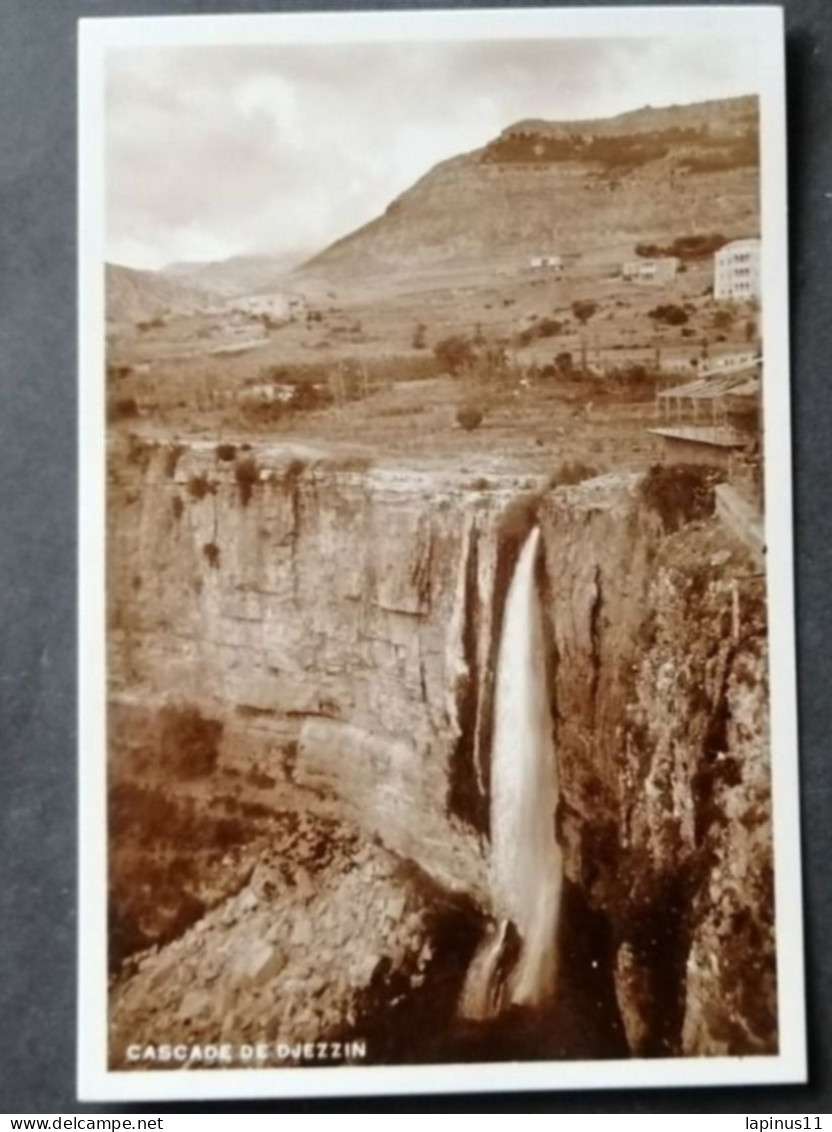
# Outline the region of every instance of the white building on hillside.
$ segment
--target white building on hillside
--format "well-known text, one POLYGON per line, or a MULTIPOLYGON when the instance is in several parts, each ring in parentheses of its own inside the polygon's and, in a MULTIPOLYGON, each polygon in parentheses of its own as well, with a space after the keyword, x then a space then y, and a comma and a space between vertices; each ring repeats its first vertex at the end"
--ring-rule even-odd
POLYGON ((724 369, 732 369, 743 366, 753 365, 759 360, 756 351, 752 350, 731 352, 711 357, 708 363, 709 367, 715 370, 724 369))
POLYGON ((714 254, 714 299, 725 300, 739 301, 759 298, 761 286, 760 271, 761 243, 757 237, 732 241, 714 254))
POLYGON ((530 257, 529 264, 530 268, 534 270, 547 270, 560 273, 563 269, 563 261, 561 255, 547 254, 538 254, 530 257))
POLYGON ((679 264, 679 257, 667 256, 653 258, 639 258, 623 263, 621 269, 621 274, 624 279, 636 282, 663 282, 674 278, 678 272, 679 264))
POLYGON ((301 297, 293 294, 283 293, 272 293, 268 294, 243 296, 228 300, 227 309, 251 316, 265 316, 283 320, 299 315, 303 312, 304 304, 301 297))

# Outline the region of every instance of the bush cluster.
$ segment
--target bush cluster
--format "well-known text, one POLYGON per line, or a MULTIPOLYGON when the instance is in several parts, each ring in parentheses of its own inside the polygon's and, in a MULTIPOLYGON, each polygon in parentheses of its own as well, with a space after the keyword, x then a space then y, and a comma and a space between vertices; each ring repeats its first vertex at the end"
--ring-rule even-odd
POLYGON ((665 256, 675 257, 683 261, 706 258, 711 256, 728 242, 727 238, 721 234, 714 233, 710 234, 689 235, 676 238, 670 245, 662 245, 647 243, 638 243, 634 249, 637 256, 650 258, 659 258, 665 256))
POLYGON ((717 469, 699 465, 685 464, 655 464, 648 470, 641 484, 641 494, 645 504, 660 516, 666 533, 672 533, 688 522, 709 517, 714 512, 714 481, 720 476, 717 469))
POLYGON ((457 410, 456 417, 457 424, 466 431, 472 431, 480 426, 484 418, 484 412, 475 406, 462 406, 457 410))
POLYGON ((451 374, 456 375, 473 365, 476 358, 476 352, 471 342, 462 335, 453 335, 440 340, 434 347, 434 354, 441 367, 451 374))
POLYGON ((543 318, 521 332, 518 336, 517 341, 519 346, 526 346, 539 339, 557 336, 563 331, 563 325, 561 321, 551 318, 543 318))
POLYGON ((649 311, 648 316, 655 321, 671 326, 681 326, 687 323, 689 319, 689 315, 685 309, 679 305, 670 303, 671 304, 661 304, 649 311))

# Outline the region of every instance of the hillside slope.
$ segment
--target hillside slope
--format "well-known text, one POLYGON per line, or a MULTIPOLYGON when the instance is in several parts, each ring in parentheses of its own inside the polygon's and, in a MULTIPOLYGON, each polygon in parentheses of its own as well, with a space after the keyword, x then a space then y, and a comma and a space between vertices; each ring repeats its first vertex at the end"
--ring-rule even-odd
POLYGON ((218 296, 213 292, 194 286, 187 281, 171 278, 160 272, 130 268, 118 265, 106 264, 106 320, 111 323, 133 323, 173 313, 181 314, 195 311, 217 302, 218 296))
POLYGON ((210 262, 188 262, 174 263, 164 268, 163 274, 173 281, 204 288, 228 297, 235 297, 280 289, 284 275, 296 266, 300 257, 296 256, 261 255, 238 255, 225 260, 210 262))
POLYGON ((299 269, 301 274, 337 277, 358 273, 388 273, 448 264, 487 263, 544 251, 575 255, 676 235, 718 231, 729 237, 758 231, 758 113, 756 97, 746 97, 679 107, 646 108, 605 120, 565 123, 533 121, 515 123, 482 149, 441 162, 389 206, 383 215, 331 245, 299 269))

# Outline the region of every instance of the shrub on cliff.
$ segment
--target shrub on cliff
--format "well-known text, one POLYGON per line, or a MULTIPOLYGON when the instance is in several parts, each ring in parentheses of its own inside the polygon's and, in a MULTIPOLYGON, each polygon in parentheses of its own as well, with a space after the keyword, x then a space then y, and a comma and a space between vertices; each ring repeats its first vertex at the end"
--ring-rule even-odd
POLYGON ((197 500, 202 500, 207 494, 215 494, 216 490, 216 486, 203 474, 191 476, 187 482, 186 489, 191 497, 197 500))
POLYGON ((250 457, 235 464, 235 477, 240 493, 241 502, 243 507, 247 506, 252 496, 254 486, 259 480, 259 471, 256 461, 250 457))
POLYGON ((109 402, 107 410, 107 420, 112 423, 117 421, 135 418, 139 416, 139 409, 136 400, 132 396, 127 398, 119 398, 109 402))
POLYGON ((191 704, 168 704, 160 710, 157 719, 157 755, 160 767, 176 777, 189 779, 202 777, 212 772, 216 767, 223 728, 222 722, 204 717, 199 708, 191 704))
POLYGON ((218 569, 219 565, 221 552, 219 546, 214 542, 209 542, 203 545, 202 550, 203 555, 212 569, 218 569))
POLYGON ((642 499, 648 507, 661 517, 665 532, 672 533, 688 522, 709 517, 714 512, 714 483, 719 474, 716 469, 699 465, 677 464, 656 464, 649 469, 641 484, 642 499))

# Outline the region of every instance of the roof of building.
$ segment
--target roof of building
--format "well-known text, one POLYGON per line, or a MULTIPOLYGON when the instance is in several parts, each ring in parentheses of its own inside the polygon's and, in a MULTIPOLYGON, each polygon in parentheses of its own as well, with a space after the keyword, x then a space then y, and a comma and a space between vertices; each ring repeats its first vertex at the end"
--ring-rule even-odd
POLYGON ((718 256, 729 250, 744 247, 760 246, 761 242, 760 237, 746 237, 734 240, 722 246, 715 254, 718 256))
POLYGON ((755 377, 744 382, 741 386, 733 388, 728 391, 731 396, 753 396, 757 394, 760 388, 759 379, 755 377))
POLYGON ((705 426, 689 425, 687 426, 663 427, 653 428, 646 430, 650 434, 659 436, 672 441, 703 444, 724 449, 744 448, 747 440, 734 430, 727 426, 705 426))
POLYGON ((728 394, 736 396, 753 395, 759 391, 759 378, 755 375, 749 379, 747 372, 759 364, 760 358, 755 361, 701 374, 693 381, 680 386, 671 387, 658 392, 657 397, 672 399, 678 398, 711 399, 724 396, 728 394))

